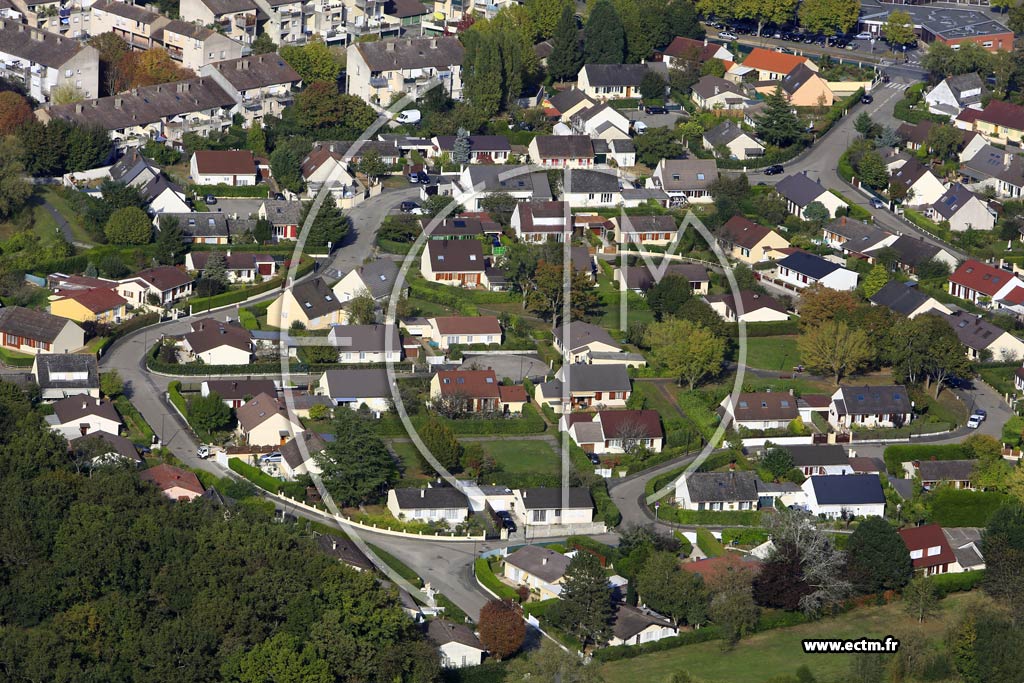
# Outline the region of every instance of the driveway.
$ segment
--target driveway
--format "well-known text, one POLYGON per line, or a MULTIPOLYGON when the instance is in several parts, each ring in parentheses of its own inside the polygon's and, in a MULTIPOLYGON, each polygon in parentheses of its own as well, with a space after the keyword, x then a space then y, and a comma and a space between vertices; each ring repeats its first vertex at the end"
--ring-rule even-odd
POLYGON ((509 378, 518 383, 525 378, 535 379, 544 377, 549 371, 548 365, 535 355, 510 355, 487 354, 464 356, 462 364, 462 369, 493 369, 498 378, 509 378))

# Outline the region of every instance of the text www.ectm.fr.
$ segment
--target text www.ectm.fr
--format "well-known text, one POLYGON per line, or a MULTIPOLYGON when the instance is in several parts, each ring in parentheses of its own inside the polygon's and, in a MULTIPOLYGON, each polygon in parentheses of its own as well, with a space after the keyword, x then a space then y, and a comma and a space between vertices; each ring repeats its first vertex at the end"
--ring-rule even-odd
POLYGON ((883 639, 860 638, 856 639, 806 639, 801 642, 805 653, 894 653, 898 651, 900 642, 892 636, 888 636, 883 639))

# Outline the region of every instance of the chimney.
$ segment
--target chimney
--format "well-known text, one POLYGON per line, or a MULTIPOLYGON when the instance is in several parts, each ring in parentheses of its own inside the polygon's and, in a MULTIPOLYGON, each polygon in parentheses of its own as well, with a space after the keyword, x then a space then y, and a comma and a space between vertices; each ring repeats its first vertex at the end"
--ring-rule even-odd
POLYGON ((549 558, 545 557, 543 558, 542 559, 542 565, 546 565, 548 563, 548 559, 549 558))
POLYGON ((841 217, 841 224, 846 226, 847 218, 845 215, 841 217))
POLYGON ((395 50, 395 43, 392 41, 390 41, 385 44, 385 50, 388 52, 394 52, 395 50))
POLYGON ((18 31, 19 33, 23 33, 25 29, 25 25, 23 24, 18 24, 18 31))
POLYGON ((425 489, 420 489, 420 495, 421 499, 425 498, 425 489))
POLYGON ((720 87, 717 85, 715 85, 714 88, 714 94, 716 95, 720 94, 720 87))
POLYGON ((436 38, 432 38, 430 42, 430 48, 432 49, 436 49, 437 47, 437 40, 436 38))
POLYGON ((139 95, 139 91, 138 88, 133 88, 132 91, 132 95, 137 97, 139 95))
POLYGON ((122 107, 122 103, 123 101, 121 97, 115 97, 114 102, 114 108, 120 110, 122 107))

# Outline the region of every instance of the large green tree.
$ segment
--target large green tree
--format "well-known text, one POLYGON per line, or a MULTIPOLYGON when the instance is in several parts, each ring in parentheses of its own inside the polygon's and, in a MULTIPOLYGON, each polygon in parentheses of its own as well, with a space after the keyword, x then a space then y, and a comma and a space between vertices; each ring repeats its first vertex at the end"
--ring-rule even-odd
POLYGON ((813 371, 829 373, 837 386, 842 378, 861 369, 870 361, 874 354, 868 337, 863 331, 852 328, 846 323, 841 321, 829 321, 816 328, 810 328, 799 337, 797 344, 803 362, 813 371))
POLYGON ((586 551, 580 551, 571 560, 564 576, 559 602, 555 611, 554 617, 559 624, 578 638, 585 644, 603 645, 609 637, 612 614, 611 592, 607 576, 595 555, 586 551))
MULTIPOLYGON (((323 248, 331 245, 332 249, 337 248, 351 229, 351 221, 338 207, 333 195, 327 195, 324 200, 310 227, 306 243, 310 247, 323 248)), ((312 204, 307 207, 307 211, 311 210, 312 204)), ((303 217, 303 227, 307 218, 303 217)))
POLYGON ((779 84, 774 92, 766 97, 764 111, 756 120, 756 132, 760 138, 773 145, 784 147, 792 144, 801 138, 802 133, 799 121, 791 106, 786 100, 779 84))
POLYGON ((114 244, 129 245, 140 245, 149 243, 152 237, 153 228, 148 216, 142 209, 135 207, 126 207, 113 211, 104 229, 108 241, 114 244))
POLYGON ((310 84, 320 81, 332 84, 336 84, 342 68, 342 61, 334 55, 331 50, 322 40, 314 39, 301 46, 282 46, 279 51, 281 56, 300 76, 305 83, 310 84))
POLYGON ((343 506, 356 505, 379 499, 382 495, 386 486, 396 480, 398 472, 395 462, 369 420, 355 411, 344 409, 335 410, 333 425, 335 439, 323 453, 314 453, 313 458, 322 470, 324 483, 336 502, 343 506))
POLYGON ((568 295, 569 312, 573 319, 579 319, 595 309, 598 303, 598 299, 589 278, 589 274, 574 270, 570 274, 568 294, 566 292, 561 264, 541 261, 537 266, 532 282, 532 289, 526 294, 527 308, 532 311, 551 321, 553 330, 563 323, 563 305, 568 295))
POLYGON ((548 58, 547 67, 549 75, 556 81, 565 81, 574 80, 583 64, 583 53, 573 10, 571 3, 565 3, 553 35, 551 39, 552 51, 548 58))
POLYGON ((894 46, 899 46, 912 43, 916 41, 916 36, 911 15, 907 12, 898 10, 890 12, 881 30, 882 34, 888 42, 894 46))
POLYGON ((872 593, 900 589, 910 581, 913 571, 911 560, 905 544, 895 529, 884 518, 872 517, 861 522, 850 537, 847 544, 847 571, 854 588, 863 593, 872 593))
POLYGON ((589 64, 622 64, 625 56, 625 32, 614 6, 611 0, 597 0, 591 10, 586 25, 584 47, 584 63, 589 64))
POLYGON ((5 219, 10 217, 21 210, 31 196, 33 191, 32 185, 25 180, 25 168, 22 162, 22 152, 18 141, 14 136, 9 136, 0 140, 0 219, 5 219))
POLYGON ((798 14, 801 26, 806 30, 832 35, 849 31, 857 22, 860 12, 860 0, 803 0, 800 4, 798 14))
POLYGON ((707 591, 699 574, 683 571, 679 566, 679 559, 675 553, 667 552, 655 552, 649 556, 636 576, 636 591, 646 605, 658 612, 669 616, 678 624, 697 626, 705 622, 708 599, 707 591))
POLYGON ((649 325, 644 338, 645 346, 652 348, 651 357, 657 367, 661 368, 671 377, 681 384, 685 380, 691 392, 701 380, 720 371, 725 356, 725 341, 717 336, 709 329, 700 324, 687 320, 673 318, 649 325))
POLYGON ((649 307, 653 313, 656 321, 660 321, 669 316, 674 316, 678 314, 684 304, 693 298, 693 290, 690 283, 685 277, 671 274, 665 276, 649 289, 646 295, 646 299, 649 307))
POLYGON ((223 398, 217 392, 213 391, 206 396, 196 396, 189 400, 187 408, 189 422, 201 435, 209 434, 223 429, 229 426, 232 418, 232 411, 224 402, 223 398))
POLYGON ((1024 502, 1017 500, 1001 507, 993 514, 983 534, 981 550, 986 562, 986 570, 983 587, 987 594, 1006 605, 1010 610, 1015 620, 1019 621, 1024 613, 1024 572, 1020 571, 1024 564, 1024 502))
POLYGON ((184 234, 178 219, 173 216, 162 216, 159 221, 159 229, 156 236, 154 256, 161 265, 176 265, 181 263, 187 248, 184 238, 184 234))

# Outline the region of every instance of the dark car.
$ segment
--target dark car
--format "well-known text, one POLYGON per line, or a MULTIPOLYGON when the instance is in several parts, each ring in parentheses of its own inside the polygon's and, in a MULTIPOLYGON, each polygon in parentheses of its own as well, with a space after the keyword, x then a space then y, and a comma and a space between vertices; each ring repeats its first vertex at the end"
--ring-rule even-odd
POLYGON ((281 193, 275 193, 274 198, 274 200, 280 201, 284 201, 285 200, 285 196, 281 193))
POLYGON ((655 105, 645 105, 644 109, 645 113, 650 115, 661 114, 666 114, 667 110, 665 106, 655 105))
POLYGON ((775 175, 780 174, 784 172, 784 167, 780 164, 775 164, 768 167, 764 170, 765 175, 775 175))
POLYGON ((412 201, 403 201, 400 205, 400 211, 404 213, 410 213, 414 210, 419 206, 416 202, 412 201))
POLYGON ((599 456, 593 453, 587 453, 588 458, 593 465, 600 465, 601 463, 599 456))
POLYGON ((511 533, 515 533, 517 530, 517 526, 515 522, 508 511, 499 511, 495 513, 503 529, 507 529, 511 533))
POLYGON ((429 175, 425 172, 419 172, 419 183, 423 185, 428 185, 431 183, 431 179, 429 175))
POLYGON ((866 94, 862 96, 861 101, 863 104, 871 104, 873 101, 873 96, 869 94, 866 94))

